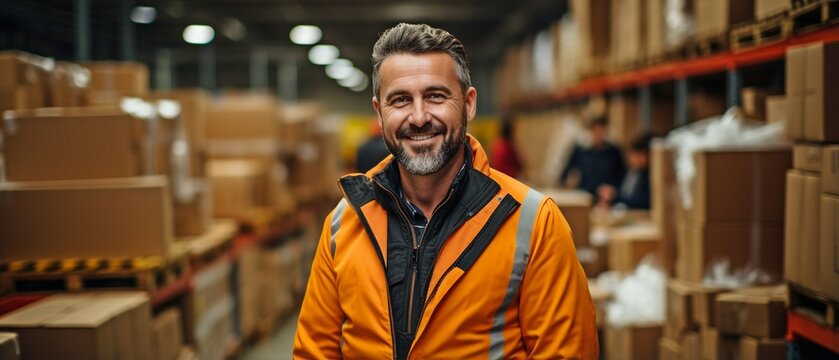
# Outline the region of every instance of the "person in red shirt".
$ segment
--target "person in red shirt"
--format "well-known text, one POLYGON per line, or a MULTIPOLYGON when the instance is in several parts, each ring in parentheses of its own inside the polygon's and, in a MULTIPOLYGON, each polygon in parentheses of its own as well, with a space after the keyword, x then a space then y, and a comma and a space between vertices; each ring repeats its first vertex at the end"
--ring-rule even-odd
POLYGON ((518 178, 522 168, 521 162, 513 140, 513 127, 511 121, 507 118, 502 120, 500 137, 494 141, 491 147, 491 161, 492 167, 514 178, 518 178))

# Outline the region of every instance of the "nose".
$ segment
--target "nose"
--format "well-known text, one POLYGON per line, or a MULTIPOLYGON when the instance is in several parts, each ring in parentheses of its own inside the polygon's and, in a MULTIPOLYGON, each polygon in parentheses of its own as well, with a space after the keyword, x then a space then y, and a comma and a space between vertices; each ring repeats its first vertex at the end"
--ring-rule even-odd
POLYGON ((412 107, 412 111, 409 117, 408 122, 413 125, 417 127, 422 127, 427 123, 431 121, 431 114, 427 110, 423 101, 414 101, 412 107))

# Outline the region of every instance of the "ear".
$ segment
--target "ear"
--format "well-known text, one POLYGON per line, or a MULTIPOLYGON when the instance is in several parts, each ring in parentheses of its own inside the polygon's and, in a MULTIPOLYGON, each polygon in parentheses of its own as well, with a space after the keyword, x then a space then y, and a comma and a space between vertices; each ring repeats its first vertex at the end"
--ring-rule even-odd
POLYGON ((472 121, 476 114, 477 96, 477 92, 474 87, 470 87, 466 92, 465 100, 465 104, 467 112, 467 122, 472 121))
POLYGON ((381 128, 383 128, 383 119, 381 115, 380 109, 380 105, 376 96, 373 96, 371 100, 374 111, 376 114, 376 116, 381 128))

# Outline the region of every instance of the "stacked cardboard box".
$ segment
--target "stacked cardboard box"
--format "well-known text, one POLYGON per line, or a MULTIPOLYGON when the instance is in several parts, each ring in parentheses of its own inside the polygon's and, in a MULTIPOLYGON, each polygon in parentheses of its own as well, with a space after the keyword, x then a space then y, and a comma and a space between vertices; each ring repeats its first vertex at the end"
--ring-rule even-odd
POLYGON ((647 53, 652 57, 663 55, 669 51, 679 46, 687 39, 693 35, 694 29, 692 25, 694 16, 693 2, 688 1, 680 2, 669 0, 644 0, 645 21, 647 29, 645 38, 647 53))
POLYGON ((754 0, 754 4, 755 18, 759 20, 762 19, 771 17, 782 13, 792 8, 793 4, 793 0, 754 0))
POLYGON ((184 345, 183 338, 182 318, 180 310, 173 307, 165 310, 156 315, 152 321, 151 326, 151 350, 150 359, 173 360, 178 359, 184 345))
POLYGON ((146 294, 137 292, 123 293, 60 294, 50 296, 0 317, 0 331, 12 331, 18 334, 21 357, 27 359, 52 359, 67 358, 90 359, 151 359, 151 312, 146 294))
POLYGON ((293 145, 293 151, 286 153, 285 161, 289 172, 289 185, 297 200, 304 203, 316 200, 326 194, 332 198, 336 198, 339 192, 336 182, 340 175, 339 169, 340 155, 338 131, 340 131, 338 124, 331 120, 323 117, 323 108, 311 102, 285 106, 282 110, 282 129, 287 133, 283 136, 284 142, 293 145))
POLYGON ((606 327, 604 335, 606 343, 606 358, 612 360, 612 359, 623 360, 633 360, 650 359, 654 360, 659 358, 658 343, 661 336, 662 327, 658 325, 636 325, 623 327, 615 326, 610 324, 606 327))
POLYGON ((192 291, 183 311, 185 322, 184 334, 187 342, 193 345, 201 359, 224 359, 234 337, 234 297, 231 285, 231 278, 232 262, 223 259, 203 269, 192 277, 191 282, 192 291))
POLYGON ((675 275, 676 249, 676 226, 678 202, 681 201, 678 197, 673 158, 673 150, 663 142, 655 141, 651 148, 650 170, 651 192, 651 219, 659 231, 660 237, 658 257, 665 273, 671 276, 675 275))
POLYGON ((20 360, 20 347, 18 341, 18 337, 16 333, 10 333, 6 332, 4 333, 0 333, 0 359, 9 360, 20 360))
POLYGON ((104 61, 102 62, 89 62, 82 64, 90 70, 90 82, 85 95, 85 104, 90 105, 118 105, 124 97, 147 97, 149 90, 149 80, 148 69, 145 64, 134 62, 114 62, 104 61))
POLYGON ((717 150, 694 153, 696 173, 689 190, 692 201, 690 207, 682 206, 677 224, 676 274, 680 280, 700 281, 713 260, 727 260, 733 269, 741 269, 747 267, 759 269, 776 279, 781 279, 783 252, 783 228, 785 173, 791 162, 791 155, 788 148, 774 148, 743 150, 717 150))
POLYGON ((785 244, 788 250, 784 259, 784 274, 786 279, 795 285, 804 287, 833 300, 839 299, 839 256, 834 250, 839 248, 839 232, 837 228, 839 221, 839 144, 839 124, 830 117, 837 111, 836 102, 831 100, 839 90, 833 80, 839 72, 830 65, 839 59, 839 43, 826 43, 790 48, 787 53, 787 106, 786 127, 788 137, 795 141, 792 169, 788 173, 786 216, 785 244))
POLYGON ((590 242, 589 238, 591 226, 590 217, 592 203, 592 199, 591 195, 584 191, 576 190, 554 189, 547 189, 542 192, 552 198, 556 203, 571 228, 572 234, 578 257, 588 277, 595 277, 600 273, 607 270, 607 247, 603 244, 594 245, 590 242))
POLYGON ((610 0, 572 0, 570 6, 579 30, 579 45, 581 49, 578 56, 580 60, 578 69, 581 74, 590 75, 601 71, 608 58, 610 49, 610 38, 611 32, 610 28, 612 21, 611 12, 615 9, 612 9, 610 0))
MULTIPOLYGON (((610 54, 609 61, 610 67, 616 67, 619 69, 645 57, 646 53, 646 44, 643 40, 647 37, 646 33, 648 30, 647 12, 644 6, 646 1, 638 0, 612 0, 610 5, 611 15, 611 24, 610 54)), ((597 16, 606 16, 603 14, 597 14, 597 16)))
POLYGON ((782 358, 786 347, 783 337, 786 332, 786 286, 773 287, 742 288, 728 293, 721 294, 716 297, 716 328, 705 330, 709 337, 705 348, 710 355, 714 355, 720 359, 736 359, 753 360, 771 358, 782 358))
POLYGON ((656 226, 651 222, 646 221, 613 228, 609 230, 608 257, 608 269, 612 271, 617 271, 624 274, 631 273, 644 258, 649 255, 656 255, 659 251, 660 233, 656 226))
POLYGON ((50 63, 48 59, 30 54, 17 51, 5 51, 0 53, 0 111, 37 108, 49 105, 47 90, 47 86, 49 75, 50 63))
POLYGON ((699 359, 700 349, 703 344, 701 337, 701 328, 713 325, 714 299, 716 295, 723 291, 722 289, 703 286, 699 283, 672 279, 668 282, 666 298, 666 318, 659 346, 662 358, 687 359, 699 359))
POLYGON ((730 27, 752 20, 755 14, 754 5, 754 0, 705 0, 703 1, 694 1, 695 19, 696 32, 698 36, 715 35, 719 35, 724 34, 730 27))
POLYGON ((288 188, 288 171, 285 164, 280 162, 281 154, 280 121, 278 115, 276 99, 268 95, 258 94, 234 94, 225 95, 210 102, 207 107, 206 132, 209 160, 206 167, 213 194, 213 214, 217 217, 232 217, 244 220, 249 219, 261 208, 289 210, 294 204, 292 193, 288 188))

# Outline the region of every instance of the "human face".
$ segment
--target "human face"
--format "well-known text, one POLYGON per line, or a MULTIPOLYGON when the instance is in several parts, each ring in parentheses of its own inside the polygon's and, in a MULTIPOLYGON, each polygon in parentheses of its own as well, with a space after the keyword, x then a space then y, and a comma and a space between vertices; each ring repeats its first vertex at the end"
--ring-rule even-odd
POLYGON ((473 119, 475 114, 476 91, 472 86, 464 92, 461 88, 456 73, 454 60, 447 54, 440 52, 417 54, 396 54, 388 56, 382 63, 379 70, 380 88, 379 93, 373 99, 373 106, 382 125, 384 139, 389 149, 405 170, 414 175, 430 175, 442 169, 461 149, 466 137, 466 124, 473 119))

